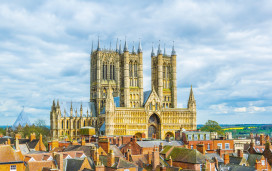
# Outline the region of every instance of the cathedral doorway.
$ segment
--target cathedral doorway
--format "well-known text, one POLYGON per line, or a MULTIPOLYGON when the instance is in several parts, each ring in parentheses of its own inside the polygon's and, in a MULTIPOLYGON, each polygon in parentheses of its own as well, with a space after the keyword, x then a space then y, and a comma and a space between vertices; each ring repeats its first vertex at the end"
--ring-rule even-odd
POLYGON ((160 124, 161 126, 160 120, 158 116, 159 115, 153 114, 152 114, 149 119, 148 122, 148 138, 154 138, 159 139, 160 137, 160 124))

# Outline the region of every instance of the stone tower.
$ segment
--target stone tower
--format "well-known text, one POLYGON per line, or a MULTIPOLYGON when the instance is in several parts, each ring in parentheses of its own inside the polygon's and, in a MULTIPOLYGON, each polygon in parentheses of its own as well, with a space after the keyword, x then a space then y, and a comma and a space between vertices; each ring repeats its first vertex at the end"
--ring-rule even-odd
POLYGON ((90 87, 90 101, 96 103, 96 109, 98 114, 100 114, 105 106, 106 99, 107 95, 107 88, 112 87, 113 97, 120 97, 120 105, 123 107, 139 107, 143 105, 143 77, 142 56, 142 52, 141 43, 139 42, 138 49, 136 53, 134 45, 130 54, 126 40, 122 51, 121 40, 119 46, 117 38, 116 48, 115 50, 111 49, 101 49, 100 44, 99 37, 98 39, 98 43, 96 51, 92 48, 90 64, 90 77, 91 82, 90 87))
POLYGON ((155 55, 153 46, 152 45, 151 60, 152 80, 152 85, 155 89, 159 97, 163 103, 163 108, 175 108, 177 107, 177 103, 176 72, 176 53, 174 47, 174 43, 172 49, 171 56, 167 55, 164 47, 164 52, 163 54, 159 43, 157 52, 157 56, 155 55))

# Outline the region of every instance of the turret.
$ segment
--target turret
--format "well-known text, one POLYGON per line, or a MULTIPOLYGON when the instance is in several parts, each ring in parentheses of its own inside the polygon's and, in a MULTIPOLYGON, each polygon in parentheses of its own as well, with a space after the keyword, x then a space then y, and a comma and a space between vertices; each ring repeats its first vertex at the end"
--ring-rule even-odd
POLYGON ((158 84, 157 91, 158 95, 161 100, 163 99, 163 57, 162 52, 160 48, 160 41, 159 43, 158 50, 157 52, 158 56, 158 60, 157 65, 158 71, 157 75, 158 73, 158 79, 157 86, 158 84))
POLYGON ((139 41, 138 49, 138 53, 142 53, 141 41, 139 41))
POLYGON ((83 111, 82 104, 81 102, 80 113, 80 114, 81 119, 83 115, 83 111))
POLYGON ((155 56, 153 44, 153 43, 152 41, 152 46, 151 57, 155 56))
POLYGON ((100 44, 100 40, 98 35, 98 40, 97 51, 101 51, 100 44))
POLYGON ((129 107, 130 103, 130 99, 129 98, 130 92, 129 88, 130 84, 129 75, 129 52, 128 50, 126 41, 125 40, 124 55, 124 107, 129 107))
POLYGON ((71 101, 70 113, 70 117, 73 117, 73 110, 72 103, 71 101))
POLYGON ((119 51, 118 46, 118 39, 117 37, 116 46, 116 53, 120 52, 119 51))
POLYGON ((132 53, 133 54, 135 54, 135 48, 134 43, 133 41, 132 53))
POLYGON ((191 110, 196 111, 196 103, 193 92, 192 85, 191 87, 188 103, 187 108, 191 110))
POLYGON ((119 54, 120 54, 124 53, 122 52, 121 39, 120 41, 119 50, 119 54))
POLYGON ((177 86, 176 71, 176 52, 174 46, 174 42, 173 40, 173 45, 171 55, 171 62, 172 68, 171 66, 172 71, 171 78, 172 76, 171 81, 172 89, 171 94, 172 98, 171 99, 172 107, 175 108, 177 107, 177 86))

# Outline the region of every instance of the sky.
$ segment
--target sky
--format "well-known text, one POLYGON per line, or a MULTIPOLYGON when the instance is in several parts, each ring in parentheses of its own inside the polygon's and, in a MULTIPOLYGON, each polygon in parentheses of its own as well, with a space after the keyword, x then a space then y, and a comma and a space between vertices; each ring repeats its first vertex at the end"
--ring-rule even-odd
POLYGON ((272 1, 240 0, 222 0, 218 1, 210 0, 203 1, 179 0, 136 1, 118 0, 107 1, 67 0, 42 1, 36 0, 22 0, 6 1, 0 0, 0 125, 13 125, 23 106, 32 123, 39 119, 45 120, 49 126, 50 111, 53 99, 58 99, 62 101, 80 101, 87 102, 89 98, 89 68, 92 40, 96 48, 98 35, 100 36, 102 48, 115 47, 116 39, 120 38, 124 44, 125 36, 131 51, 134 40, 136 46, 141 38, 143 51, 144 75, 144 90, 149 90, 151 86, 151 71, 150 54, 153 41, 156 50, 160 39, 161 47, 165 45, 167 54, 171 53, 172 42, 175 41, 175 47, 177 54, 177 86, 178 107, 186 107, 190 88, 192 84, 197 105, 197 124, 203 124, 209 119, 214 120, 221 124, 252 123, 267 124, 271 123, 272 101, 272 1))

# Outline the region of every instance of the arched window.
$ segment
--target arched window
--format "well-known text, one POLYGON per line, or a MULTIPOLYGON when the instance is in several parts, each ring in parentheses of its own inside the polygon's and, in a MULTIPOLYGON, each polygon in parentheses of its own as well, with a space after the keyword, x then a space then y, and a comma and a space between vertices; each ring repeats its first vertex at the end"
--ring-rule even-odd
POLYGON ((67 119, 67 125, 66 126, 68 130, 69 127, 69 123, 67 119))
POLYGON ((78 119, 77 126, 78 130, 80 126, 80 121, 78 119))
POLYGON ((115 80, 115 66, 113 64, 113 80, 115 80))
POLYGON ((131 78, 133 73, 132 70, 132 63, 130 61, 129 66, 129 75, 131 78))
POLYGON ((85 119, 84 122, 84 128, 86 126, 85 123, 85 119))
POLYGON ((110 64, 110 80, 114 79, 113 78, 113 66, 114 65, 110 64))
POLYGON ((64 127, 64 121, 62 121, 62 130, 64 127))
POLYGON ((135 63, 134 66, 134 77, 137 77, 137 63, 135 63))

